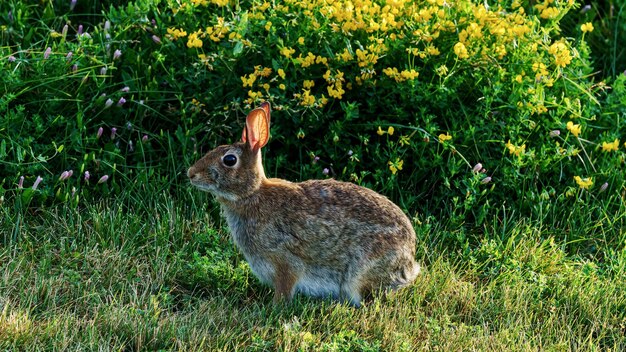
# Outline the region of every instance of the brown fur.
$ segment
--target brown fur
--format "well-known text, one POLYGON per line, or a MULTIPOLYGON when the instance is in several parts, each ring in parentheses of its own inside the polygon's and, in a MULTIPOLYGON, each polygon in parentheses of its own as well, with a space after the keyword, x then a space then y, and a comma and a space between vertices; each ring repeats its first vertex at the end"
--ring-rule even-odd
MULTIPOLYGON (((187 172, 192 184, 215 195, 221 206, 235 242, 258 277, 275 288, 275 300, 288 299, 297 291, 314 296, 331 296, 359 306, 362 297, 378 289, 396 289, 411 283, 421 268, 414 260, 415 246, 415 233, 409 220, 399 208, 385 197, 369 189, 352 184, 333 180, 313 180, 297 183, 279 179, 266 179, 259 150, 268 141, 264 136, 269 135, 269 120, 255 108, 256 114, 251 127, 248 123, 242 137, 247 141, 215 148, 195 163, 187 172), (227 154, 237 155, 238 162, 233 166, 226 166, 222 158, 227 154), (267 128, 267 131, 255 131, 254 128, 267 128)), ((269 104, 263 109, 269 114, 269 104)))

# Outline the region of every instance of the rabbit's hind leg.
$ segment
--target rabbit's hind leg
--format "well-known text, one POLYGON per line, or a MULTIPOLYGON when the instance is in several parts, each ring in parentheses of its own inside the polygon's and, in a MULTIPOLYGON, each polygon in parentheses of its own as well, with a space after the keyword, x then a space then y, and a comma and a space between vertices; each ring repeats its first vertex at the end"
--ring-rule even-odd
POLYGON ((363 298, 363 294, 368 290, 370 284, 367 276, 369 269, 366 264, 366 267, 352 268, 357 270, 351 270, 346 273, 340 286, 340 300, 341 300, 357 308, 361 306, 361 302, 363 298))
POLYGON ((420 266, 412 258, 399 256, 395 253, 391 253, 385 256, 369 262, 361 263, 359 269, 355 272, 351 273, 344 282, 341 287, 342 298, 343 298, 353 305, 358 307, 363 299, 368 300, 372 299, 377 292, 383 292, 395 290, 409 285, 420 272, 420 266))
POLYGON ((360 290, 360 285, 355 281, 351 281, 353 282, 348 282, 341 285, 340 300, 349 304, 357 308, 359 308, 361 305, 362 296, 360 290))

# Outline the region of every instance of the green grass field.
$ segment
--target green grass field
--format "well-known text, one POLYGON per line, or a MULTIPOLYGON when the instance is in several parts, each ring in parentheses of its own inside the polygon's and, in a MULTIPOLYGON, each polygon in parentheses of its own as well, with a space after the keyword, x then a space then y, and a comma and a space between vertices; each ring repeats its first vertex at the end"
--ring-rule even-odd
MULTIPOLYGON (((208 197, 189 194, 175 201, 166 195, 126 199, 75 210, 62 207, 16 214, 4 209, 1 219, 0 274, 0 350, 283 350, 372 351, 457 350, 618 351, 626 349, 626 252, 611 252, 601 258, 587 255, 568 255, 566 242, 555 242, 551 235, 565 230, 544 222, 500 217, 474 233, 430 221, 418 225, 418 257, 426 269, 412 287, 387 297, 379 297, 357 309, 334 302, 297 296, 293 303, 274 306, 270 289, 259 284, 222 229, 208 197), (446 244, 445 235, 470 235, 482 241, 465 249, 453 250, 446 244)), ((608 238, 624 242, 624 229, 610 226, 611 218, 590 220, 587 224, 608 238)))
MULTIPOLYGON (((423 5, 407 25, 409 35, 372 29, 391 18, 375 15, 362 30, 349 29, 353 22, 330 18, 360 5, 336 1, 288 2, 206 0, 68 1, 0 0, 0 163, 0 351, 626 351, 626 188, 624 183, 626 94, 624 39, 626 6, 619 0, 582 2, 556 1, 424 1, 375 1, 384 4, 423 5), (331 176, 368 186, 391 197, 410 213, 417 234, 417 258, 424 270, 412 286, 390 295, 380 295, 356 308, 336 302, 297 296, 291 303, 272 304, 273 291, 257 280, 233 244, 216 202, 208 195, 192 188, 183 174, 191 161, 217 144, 238 139, 247 106, 258 105, 260 98, 272 100, 277 112, 265 166, 268 176, 294 175, 291 180, 331 176), (459 38, 472 28, 470 58, 459 38)), ((385 5, 385 16, 399 10, 385 5)))

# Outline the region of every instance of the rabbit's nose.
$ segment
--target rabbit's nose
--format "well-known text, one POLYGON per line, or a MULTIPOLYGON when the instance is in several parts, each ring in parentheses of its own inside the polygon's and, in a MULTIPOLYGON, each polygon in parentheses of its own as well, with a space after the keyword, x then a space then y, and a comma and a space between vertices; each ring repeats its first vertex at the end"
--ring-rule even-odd
POLYGON ((193 179, 195 177, 196 173, 193 167, 191 167, 187 170, 187 174, 188 178, 193 179))

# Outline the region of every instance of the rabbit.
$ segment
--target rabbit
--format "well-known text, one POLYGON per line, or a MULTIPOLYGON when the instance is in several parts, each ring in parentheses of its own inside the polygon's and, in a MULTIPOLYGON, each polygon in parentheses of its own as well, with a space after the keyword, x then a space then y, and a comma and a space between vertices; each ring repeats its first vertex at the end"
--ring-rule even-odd
POLYGON ((268 143, 270 124, 270 104, 266 102, 248 114, 241 141, 230 145, 222 145, 209 152, 188 169, 187 174, 192 185, 215 196, 220 205, 235 244, 243 254, 255 276, 274 289, 274 302, 289 300, 297 293, 313 297, 329 297, 359 307, 364 298, 381 289, 385 292, 410 285, 420 272, 420 265, 415 261, 416 236, 410 221, 400 208, 387 198, 367 188, 331 179, 294 183, 281 179, 265 177, 260 150, 268 143))

